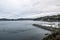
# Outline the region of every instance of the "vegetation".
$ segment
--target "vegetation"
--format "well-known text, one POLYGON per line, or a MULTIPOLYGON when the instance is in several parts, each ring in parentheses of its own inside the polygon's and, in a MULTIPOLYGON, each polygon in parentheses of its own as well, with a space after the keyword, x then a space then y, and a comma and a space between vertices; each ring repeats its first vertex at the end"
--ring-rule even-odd
POLYGON ((48 21, 60 21, 60 15, 55 15, 51 16, 48 16, 36 18, 35 20, 39 20, 48 21))
POLYGON ((60 40, 60 28, 56 28, 51 32, 54 32, 43 39, 44 40, 60 40))

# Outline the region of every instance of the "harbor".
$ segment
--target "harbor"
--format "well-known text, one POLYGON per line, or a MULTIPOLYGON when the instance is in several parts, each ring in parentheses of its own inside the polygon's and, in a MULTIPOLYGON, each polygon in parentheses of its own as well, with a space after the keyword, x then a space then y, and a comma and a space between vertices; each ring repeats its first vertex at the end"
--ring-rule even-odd
POLYGON ((41 24, 43 25, 39 24, 33 24, 33 26, 41 28, 46 30, 51 31, 52 34, 48 35, 49 34, 45 34, 49 36, 46 37, 42 39, 45 40, 60 40, 60 23, 57 22, 53 24, 52 23, 50 24, 41 24))

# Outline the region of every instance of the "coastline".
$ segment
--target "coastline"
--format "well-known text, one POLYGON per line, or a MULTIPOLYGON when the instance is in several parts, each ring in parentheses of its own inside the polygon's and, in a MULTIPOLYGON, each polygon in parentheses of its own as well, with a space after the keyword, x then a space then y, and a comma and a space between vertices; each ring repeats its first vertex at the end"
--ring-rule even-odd
POLYGON ((56 28, 43 26, 38 24, 33 24, 33 26, 41 28, 46 30, 51 31, 51 34, 47 35, 49 34, 44 34, 49 36, 46 37, 42 39, 45 40, 60 40, 60 28, 56 28))
POLYGON ((55 29, 52 34, 51 34, 46 37, 42 39, 44 40, 60 40, 60 28, 56 29, 55 29))
POLYGON ((43 26, 38 24, 33 24, 33 26, 41 28, 49 31, 53 31, 54 28, 52 27, 43 26))

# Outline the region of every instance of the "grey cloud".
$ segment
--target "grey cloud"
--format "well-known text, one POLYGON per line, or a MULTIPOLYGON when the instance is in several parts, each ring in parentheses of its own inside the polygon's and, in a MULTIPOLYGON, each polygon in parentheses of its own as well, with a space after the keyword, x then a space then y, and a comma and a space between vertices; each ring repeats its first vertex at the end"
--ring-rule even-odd
POLYGON ((44 16, 46 14, 46 15, 50 15, 50 14, 53 15, 55 13, 56 15, 57 13, 60 14, 60 0, 0 0, 0 14, 1 15, 0 18, 5 17, 7 18, 31 17, 32 18, 33 17, 41 16, 41 15, 44 16), (52 14, 51 13, 52 13, 52 14))

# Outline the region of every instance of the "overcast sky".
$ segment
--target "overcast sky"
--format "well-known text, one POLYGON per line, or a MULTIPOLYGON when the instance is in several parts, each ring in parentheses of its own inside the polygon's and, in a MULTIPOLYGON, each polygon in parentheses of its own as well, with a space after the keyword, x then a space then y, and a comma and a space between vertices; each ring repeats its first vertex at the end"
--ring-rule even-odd
POLYGON ((60 0, 0 0, 0 18, 22 18, 20 17, 25 18, 25 17, 28 18, 32 18, 39 17, 43 16, 50 15, 60 14, 60 0))

